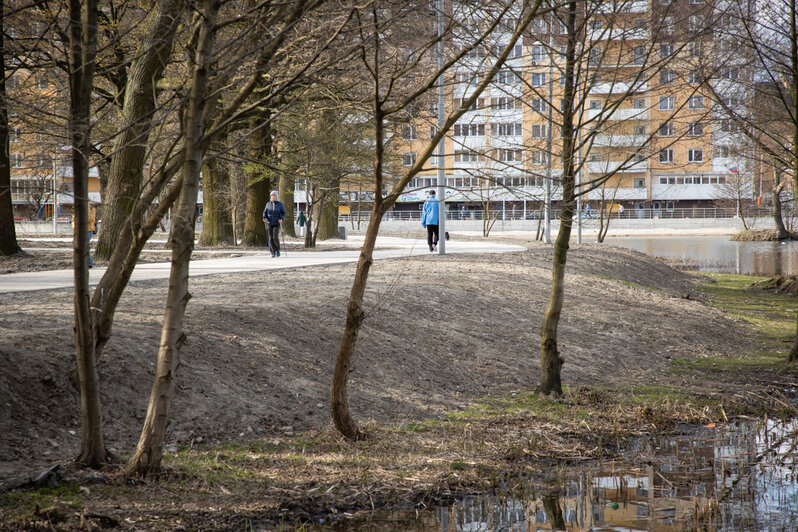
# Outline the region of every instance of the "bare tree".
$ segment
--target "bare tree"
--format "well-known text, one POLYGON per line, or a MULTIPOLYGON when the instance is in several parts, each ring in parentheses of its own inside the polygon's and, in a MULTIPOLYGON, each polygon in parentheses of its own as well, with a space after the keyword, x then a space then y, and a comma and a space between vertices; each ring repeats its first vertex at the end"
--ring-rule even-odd
MULTIPOLYGON (((0 149, 0 188, 0 255, 5 256, 13 255, 22 251, 17 241, 14 220, 11 192, 11 181, 9 151, 9 140, 8 107, 6 93, 5 47, 4 32, 0 31, 0 149)), ((5 28, 5 2, 0 0, 0 28, 5 28)))
MULTIPOLYGON (((477 99, 502 66, 525 29, 536 15, 541 1, 502 5, 492 4, 486 8, 493 8, 484 30, 461 41, 463 45, 459 52, 446 59, 442 69, 435 68, 432 50, 438 41, 435 37, 419 40, 420 35, 430 36, 429 25, 423 33, 419 31, 418 13, 428 13, 409 3, 389 6, 393 9, 385 9, 376 4, 369 9, 358 11, 358 32, 361 48, 362 72, 370 84, 372 105, 370 115, 374 129, 375 149, 373 183, 375 195, 370 219, 358 262, 347 308, 346 324, 336 360, 331 389, 331 408, 334 424, 341 434, 350 439, 362 438, 362 433, 350 414, 347 386, 352 356, 360 328, 367 314, 363 306, 363 299, 382 217, 394 204, 410 181, 424 166, 442 138, 477 99), (386 119, 404 110, 410 105, 429 95, 439 78, 450 72, 452 67, 470 51, 482 44, 501 22, 512 16, 518 17, 514 30, 492 66, 487 70, 485 79, 477 87, 461 108, 448 114, 448 117, 387 195, 383 194, 386 119), (412 32, 418 45, 412 52, 399 46, 408 28, 412 32), (382 38, 389 33, 401 41, 395 42, 382 38)), ((461 17, 465 14, 455 10, 454 17, 461 17)))

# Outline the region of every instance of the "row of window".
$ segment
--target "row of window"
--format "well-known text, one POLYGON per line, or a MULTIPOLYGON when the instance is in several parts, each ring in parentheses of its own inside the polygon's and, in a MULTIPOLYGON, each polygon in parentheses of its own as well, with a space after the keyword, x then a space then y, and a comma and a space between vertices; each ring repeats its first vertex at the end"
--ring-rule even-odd
POLYGON ((659 184, 664 185, 668 185, 711 184, 726 184, 726 177, 720 176, 716 177, 700 176, 693 176, 691 177, 659 177, 659 184))
MULTIPOLYGON (((506 186, 510 187, 533 186, 544 186, 545 182, 545 178, 541 176, 498 176, 490 180, 478 177, 465 176, 463 177, 446 178, 446 186, 459 189, 466 188, 486 186, 506 186)), ((417 177, 409 182, 406 189, 417 189, 437 186, 437 178, 421 177, 417 177)))
MULTIPOLYGON (((690 148, 688 151, 688 163, 704 163, 703 148, 690 148)), ((673 163, 674 159, 674 150, 671 148, 664 148, 659 151, 659 162, 665 164, 673 163)))

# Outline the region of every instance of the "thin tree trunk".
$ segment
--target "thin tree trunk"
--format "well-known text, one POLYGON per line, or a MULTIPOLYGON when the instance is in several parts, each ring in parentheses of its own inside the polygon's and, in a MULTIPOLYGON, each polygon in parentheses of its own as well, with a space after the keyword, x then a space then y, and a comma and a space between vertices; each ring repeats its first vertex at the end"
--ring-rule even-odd
POLYGON ((77 461, 89 467, 98 468, 106 462, 107 456, 102 431, 102 421, 99 382, 95 359, 88 273, 88 179, 91 150, 91 128, 90 124, 91 100, 95 64, 98 11, 98 0, 88 0, 85 4, 85 12, 79 0, 71 0, 69 5, 70 21, 69 33, 70 37, 69 61, 70 91, 69 128, 72 147, 75 225, 73 244, 75 329, 76 355, 81 401, 81 448, 77 461))
POLYGON ((359 257, 357 268, 348 304, 344 334, 340 344, 333 376, 331 392, 331 408, 333 420, 337 429, 344 437, 354 440, 360 439, 363 435, 351 416, 349 407, 347 387, 351 361, 360 327, 365 316, 362 305, 369 272, 373 261, 373 253, 383 213, 380 208, 381 202, 378 201, 378 194, 375 194, 375 200, 359 257))
POLYGON ((173 41, 180 12, 184 4, 184 0, 158 0, 153 13, 148 30, 140 48, 139 58, 132 66, 128 78, 120 127, 113 147, 107 186, 103 196, 105 205, 102 210, 102 220, 95 255, 103 259, 110 259, 115 247, 121 244, 119 238, 126 219, 133 210, 141 189, 148 139, 156 104, 156 88, 171 54, 173 41))
POLYGON ((777 240, 786 240, 790 238, 790 233, 785 226, 783 219, 782 210, 781 198, 780 196, 783 190, 784 183, 779 182, 777 172, 776 175, 776 186, 773 191, 773 209, 772 213, 777 231, 777 240))
POLYGON ((294 191, 295 183, 295 179, 289 175, 281 174, 278 181, 278 192, 280 200, 285 205, 286 213, 282 229, 286 236, 296 237, 295 224, 294 191))
POLYGON ((576 48, 576 2, 572 0, 568 4, 568 16, 567 20, 568 36, 566 55, 564 99, 562 134, 563 149, 562 153, 563 177, 562 208, 560 216, 560 225, 554 248, 550 297, 541 328, 541 381, 536 391, 546 395, 555 394, 562 395, 561 374, 562 359, 558 349, 558 329, 564 298, 564 288, 565 270, 573 219, 575 198, 573 105, 575 92, 575 76, 574 72, 576 48))
POLYGON ((169 408, 174 388, 179 361, 180 350, 186 337, 183 331, 183 321, 187 303, 190 298, 188 287, 189 263, 193 249, 196 206, 203 152, 201 144, 204 124, 203 120, 209 76, 209 62, 213 44, 219 5, 218 0, 202 0, 198 6, 202 16, 194 57, 191 89, 185 114, 185 124, 183 182, 179 200, 172 226, 172 261, 166 307, 155 375, 147 414, 139 441, 135 452, 126 465, 125 473, 132 476, 145 476, 160 469, 169 408))
MULTIPOLYGON (((794 73, 798 72, 798 20, 796 10, 796 4, 794 1, 790 3, 790 32, 791 72, 794 73)), ((793 119, 793 135, 791 151, 792 159, 793 186, 794 191, 798 191, 798 123, 793 119)), ((798 311, 796 314, 796 333, 793 346, 789 354, 787 361, 790 363, 798 362, 798 311)), ((791 82, 792 110, 798 109, 798 78, 793 75, 791 82)))
MULTIPOLYGON (((0 198, 0 256, 13 255, 23 250, 19 246, 16 235, 11 194, 11 183, 9 153, 8 107, 6 95, 5 72, 4 34, 0 31, 0 148, 0 198)), ((4 2, 0 0, 0 28, 4 28, 4 2)))

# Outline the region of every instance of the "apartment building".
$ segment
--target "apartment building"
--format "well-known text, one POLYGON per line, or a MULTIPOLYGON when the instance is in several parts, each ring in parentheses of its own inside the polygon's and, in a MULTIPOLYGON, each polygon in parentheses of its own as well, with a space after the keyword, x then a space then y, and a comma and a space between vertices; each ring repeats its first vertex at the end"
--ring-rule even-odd
MULTIPOLYGON (((623 205, 627 216, 661 216, 719 205, 719 201, 753 197, 750 145, 724 107, 744 117, 750 105, 745 55, 736 46, 739 30, 727 4, 692 0, 629 0, 616 2, 583 3, 571 33, 575 33, 575 110, 582 199, 596 205, 601 201, 623 205)), ((562 115, 569 28, 560 14, 547 14, 534 22, 491 83, 448 134, 445 144, 447 198, 460 210, 500 203, 518 214, 537 210, 549 193, 555 208, 560 196, 558 186, 562 115)), ((459 107, 480 82, 509 35, 509 28, 491 44, 474 50, 458 64, 446 85, 446 111, 459 107)), ((409 166, 434 131, 434 108, 428 117, 412 126, 413 136, 404 136, 403 164, 409 166)), ((434 157, 426 170, 408 185, 397 209, 416 209, 427 188, 437 183, 434 157)))

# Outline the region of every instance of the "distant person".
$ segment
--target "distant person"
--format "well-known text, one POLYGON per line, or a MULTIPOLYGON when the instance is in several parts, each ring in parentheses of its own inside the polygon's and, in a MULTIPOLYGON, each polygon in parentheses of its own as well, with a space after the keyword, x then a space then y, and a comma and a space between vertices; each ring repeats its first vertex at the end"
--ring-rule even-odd
MULTIPOLYGON (((88 206, 88 242, 90 243, 94 234, 96 230, 96 209, 91 202, 88 206)), ((88 251, 88 268, 93 268, 93 261, 90 249, 88 251)), ((72 226, 74 231, 76 225, 76 216, 73 215, 72 220, 72 226)))
POLYGON ((273 258, 280 257, 280 244, 279 235, 281 225, 286 215, 286 211, 284 206, 278 199, 278 192, 275 190, 270 193, 270 200, 267 204, 263 212, 263 220, 266 225, 268 238, 268 245, 273 258))
POLYGON ((300 236, 304 236, 305 232, 305 228, 306 222, 307 220, 305 216, 304 211, 300 211, 299 215, 297 219, 297 223, 300 229, 300 236))
POLYGON ((421 221, 423 227, 427 228, 427 241, 431 252, 436 251, 439 238, 439 203, 436 197, 435 189, 428 192, 428 197, 423 206, 421 221))
POLYGON ((623 205, 619 204, 619 218, 623 218, 624 210, 624 209, 623 205))
POLYGON ((585 206, 584 211, 586 219, 587 218, 592 218, 590 205, 586 203, 585 206))
POLYGON ((465 206, 462 206, 461 209, 461 219, 466 219, 467 212, 465 206))

